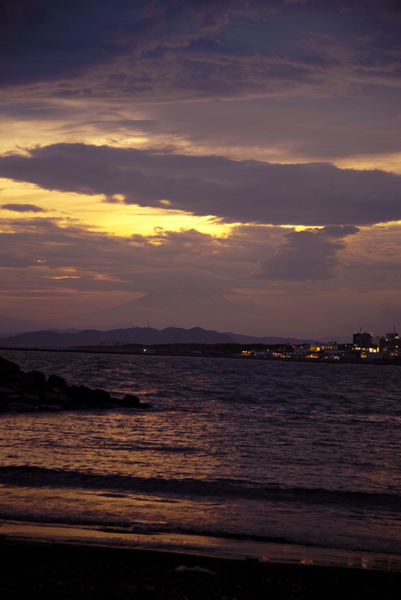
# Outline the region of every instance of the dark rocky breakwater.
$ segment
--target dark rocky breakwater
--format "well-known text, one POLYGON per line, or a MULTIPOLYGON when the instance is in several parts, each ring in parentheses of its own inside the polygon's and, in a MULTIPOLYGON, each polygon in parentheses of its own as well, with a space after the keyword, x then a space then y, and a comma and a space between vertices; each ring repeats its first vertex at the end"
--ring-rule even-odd
POLYGON ((112 398, 107 390, 99 389, 94 389, 84 386, 68 386, 64 379, 56 375, 50 375, 47 379, 44 373, 37 371, 23 372, 17 364, 0 357, 0 412, 23 412, 46 411, 78 410, 93 409, 109 409, 119 407, 126 408, 147 409, 151 408, 149 404, 143 403, 134 395, 127 395, 122 399, 112 398))

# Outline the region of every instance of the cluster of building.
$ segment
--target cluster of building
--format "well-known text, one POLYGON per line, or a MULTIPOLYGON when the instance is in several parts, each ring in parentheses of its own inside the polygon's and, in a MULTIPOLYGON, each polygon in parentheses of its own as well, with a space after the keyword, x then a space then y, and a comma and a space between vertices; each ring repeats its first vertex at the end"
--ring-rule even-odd
POLYGON ((394 328, 393 332, 388 333, 384 336, 373 338, 371 333, 361 332, 353 334, 353 345, 355 349, 355 352, 359 352, 362 358, 367 354, 374 352, 381 355, 382 358, 401 357, 401 351, 400 340, 397 333, 394 328))
POLYGON ((343 358, 377 359, 390 360, 401 357, 401 341, 398 336, 398 332, 394 331, 385 335, 380 337, 373 337, 372 333, 359 331, 353 334, 353 339, 352 343, 344 344, 339 344, 336 342, 329 342, 325 344, 314 345, 310 344, 303 344, 299 346, 294 346, 293 356, 306 356, 310 358, 330 358, 336 360, 343 358))
POLYGON ((391 333, 387 333, 384 337, 373 337, 372 333, 359 331, 353 334, 353 339, 352 343, 340 344, 334 341, 326 343, 291 345, 289 344, 279 347, 271 348, 264 350, 242 350, 241 357, 268 358, 308 359, 341 360, 354 360, 361 359, 390 360, 390 361, 401 358, 401 341, 398 336, 398 334, 395 330, 391 333))

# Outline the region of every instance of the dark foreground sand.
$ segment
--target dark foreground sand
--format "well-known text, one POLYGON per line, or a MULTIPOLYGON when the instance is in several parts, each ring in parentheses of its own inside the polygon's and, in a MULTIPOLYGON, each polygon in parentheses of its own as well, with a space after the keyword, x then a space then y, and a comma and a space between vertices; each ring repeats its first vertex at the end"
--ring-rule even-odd
POLYGON ((4 600, 13 599, 50 598, 59 600, 98 599, 122 599, 227 600, 278 600, 303 599, 307 600, 390 599, 400 598, 401 589, 401 573, 358 569, 261 563, 254 561, 236 561, 169 553, 54 543, 40 543, 15 541, 4 539, 0 541, 0 598, 4 600), (189 570, 195 567, 212 571, 189 570), (175 571, 182 566, 188 570, 175 571))

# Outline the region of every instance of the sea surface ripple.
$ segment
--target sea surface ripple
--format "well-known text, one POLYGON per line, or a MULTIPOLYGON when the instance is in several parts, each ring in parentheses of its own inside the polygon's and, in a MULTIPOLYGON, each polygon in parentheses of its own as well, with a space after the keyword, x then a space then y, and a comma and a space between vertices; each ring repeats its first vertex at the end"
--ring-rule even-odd
POLYGON ((3 414, 0 419, 0 517, 64 523, 110 524, 134 531, 177 531, 226 536, 242 536, 329 547, 401 554, 401 419, 400 368, 357 364, 319 364, 250 360, 16 351, 1 352, 2 356, 18 363, 25 372, 34 369, 63 376, 68 383, 106 389, 117 398, 132 392, 154 407, 149 412, 126 409, 79 411, 56 413, 3 414))

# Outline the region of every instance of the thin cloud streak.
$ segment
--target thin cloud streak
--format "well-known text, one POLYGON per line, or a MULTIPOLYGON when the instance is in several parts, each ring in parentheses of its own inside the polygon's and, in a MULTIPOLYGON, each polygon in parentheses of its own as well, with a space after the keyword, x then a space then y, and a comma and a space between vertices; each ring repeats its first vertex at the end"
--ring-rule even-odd
POLYGON ((4 210, 23 213, 28 212, 32 212, 36 213, 41 212, 48 212, 44 209, 36 205, 28 204, 15 204, 9 203, 11 204, 5 204, 0 206, 4 210))

